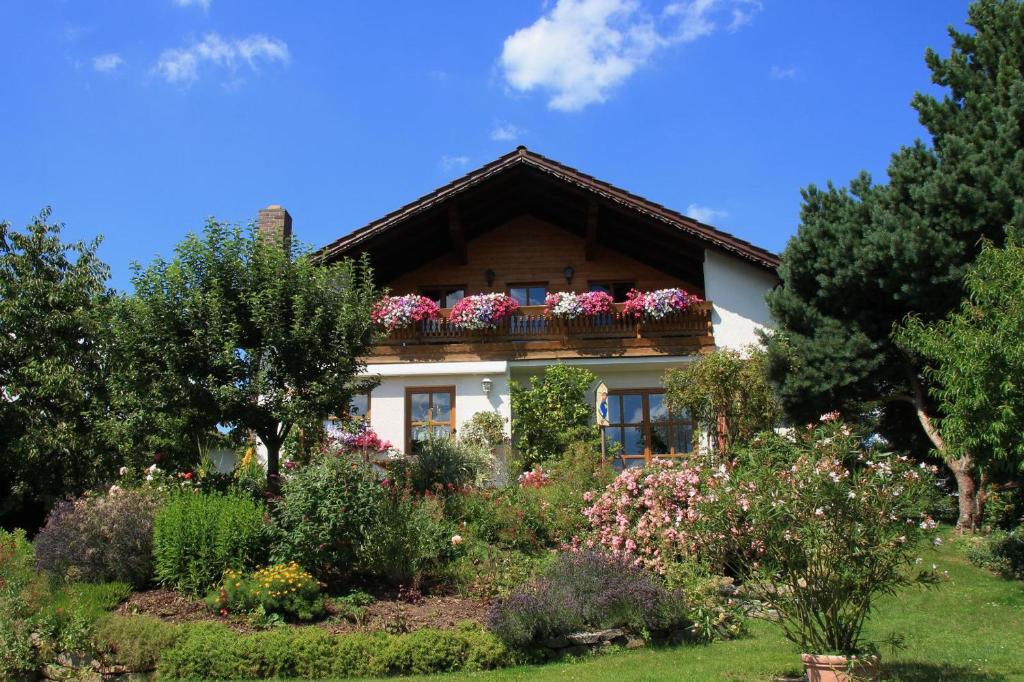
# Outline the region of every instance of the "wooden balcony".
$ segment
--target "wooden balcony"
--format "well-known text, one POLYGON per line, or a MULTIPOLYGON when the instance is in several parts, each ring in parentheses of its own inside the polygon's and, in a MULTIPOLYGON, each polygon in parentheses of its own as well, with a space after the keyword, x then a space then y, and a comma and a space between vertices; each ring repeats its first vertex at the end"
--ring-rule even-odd
POLYGON ((448 309, 441 309, 442 320, 422 323, 381 336, 366 361, 376 363, 393 363, 411 361, 446 360, 548 359, 590 357, 682 355, 697 353, 714 345, 711 321, 711 303, 704 302, 679 313, 673 313, 660 320, 641 321, 622 313, 623 304, 617 304, 615 313, 572 320, 561 320, 545 317, 543 306, 526 306, 492 330, 463 330, 447 324, 448 309))

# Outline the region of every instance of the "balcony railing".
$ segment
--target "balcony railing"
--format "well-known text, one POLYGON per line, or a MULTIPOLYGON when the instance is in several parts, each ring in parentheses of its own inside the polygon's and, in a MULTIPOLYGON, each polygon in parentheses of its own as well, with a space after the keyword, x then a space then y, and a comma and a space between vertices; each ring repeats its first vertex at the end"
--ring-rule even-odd
POLYGON ((441 309, 441 319, 421 323, 391 332, 377 340, 376 354, 406 354, 400 349, 425 350, 428 346, 469 345, 497 353, 499 348, 520 354, 534 350, 543 351, 566 348, 585 351, 589 348, 601 355, 601 349, 673 346, 701 346, 713 344, 710 302, 701 302, 681 312, 670 314, 659 320, 639 320, 623 312, 623 304, 616 304, 615 312, 604 315, 565 320, 544 316, 544 306, 524 306, 494 329, 482 330, 467 330, 450 325, 447 320, 449 309, 441 309))

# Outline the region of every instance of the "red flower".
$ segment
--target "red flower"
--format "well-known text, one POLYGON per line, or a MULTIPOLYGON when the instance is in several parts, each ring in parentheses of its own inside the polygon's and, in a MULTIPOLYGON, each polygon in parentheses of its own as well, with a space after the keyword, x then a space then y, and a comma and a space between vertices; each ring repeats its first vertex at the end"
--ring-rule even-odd
POLYGON ((193 476, 192 472, 185 472, 182 477, 186 480, 191 480, 193 476))

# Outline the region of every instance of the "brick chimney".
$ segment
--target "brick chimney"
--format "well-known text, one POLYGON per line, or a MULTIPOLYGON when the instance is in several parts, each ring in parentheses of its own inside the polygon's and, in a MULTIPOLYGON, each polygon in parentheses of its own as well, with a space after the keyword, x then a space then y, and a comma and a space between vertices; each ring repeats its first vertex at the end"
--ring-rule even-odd
POLYGON ((257 224, 259 237, 279 242, 286 248, 290 248, 292 232, 292 218, 285 208, 279 205, 272 205, 259 210, 257 224))

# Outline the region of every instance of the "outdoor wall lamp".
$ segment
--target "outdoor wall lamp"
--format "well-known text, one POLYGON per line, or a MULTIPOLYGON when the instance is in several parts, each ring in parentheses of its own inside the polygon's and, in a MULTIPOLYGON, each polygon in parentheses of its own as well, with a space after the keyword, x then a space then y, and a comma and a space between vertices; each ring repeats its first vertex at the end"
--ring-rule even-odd
POLYGON ((574 269, 571 265, 567 265, 563 270, 563 274, 567 282, 570 285, 575 273, 574 269))
POLYGON ((484 377, 481 381, 481 386, 483 393, 486 397, 489 397, 492 391, 493 385, 492 379, 488 377, 484 377))
POLYGON ((492 287, 495 279, 496 275, 493 269, 488 269, 484 272, 484 276, 488 287, 492 287))

